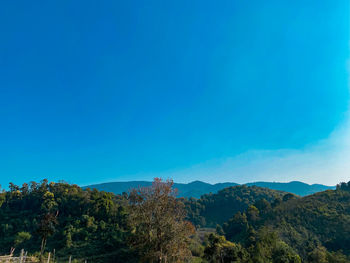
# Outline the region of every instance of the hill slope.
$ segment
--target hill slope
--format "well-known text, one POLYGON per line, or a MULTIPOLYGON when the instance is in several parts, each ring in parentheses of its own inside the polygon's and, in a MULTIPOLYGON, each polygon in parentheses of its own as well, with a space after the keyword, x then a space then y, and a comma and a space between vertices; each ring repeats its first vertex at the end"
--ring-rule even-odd
POLYGON ((289 194, 285 192, 254 186, 249 186, 243 185, 241 186, 227 187, 214 194, 205 194, 199 199, 194 199, 192 198, 183 200, 184 203, 188 212, 188 218, 194 225, 204 227, 214 227, 218 224, 221 224, 238 212, 242 212, 245 210, 251 205, 258 201, 263 199, 269 202, 273 202, 277 199, 281 199, 284 195, 289 194))
POLYGON ((318 193, 299 199, 294 199, 278 206, 273 210, 266 222, 269 225, 275 224, 281 235, 287 238, 290 243, 298 244, 300 250, 308 243, 303 241, 303 236, 308 232, 309 242, 314 239, 318 240, 328 249, 332 251, 341 250, 348 255, 350 254, 350 192, 339 190, 334 191, 326 191, 318 193), (294 235, 291 235, 290 226, 295 230, 294 235), (280 222, 282 217, 284 223, 280 222))
MULTIPOLYGON (((340 251, 346 255, 350 255, 350 191, 338 190, 329 190, 300 198, 288 196, 290 198, 273 203, 261 205, 256 203, 253 209, 249 208, 242 214, 238 213, 225 223, 223 225, 226 237, 230 240, 237 242, 247 242, 251 232, 266 229, 270 232, 274 231, 300 255, 305 259, 307 258, 318 249, 321 254, 321 247, 325 247, 329 251, 340 251), (254 214, 252 217, 252 210, 254 214)), ((333 261, 336 262, 349 262, 347 261, 333 261)))

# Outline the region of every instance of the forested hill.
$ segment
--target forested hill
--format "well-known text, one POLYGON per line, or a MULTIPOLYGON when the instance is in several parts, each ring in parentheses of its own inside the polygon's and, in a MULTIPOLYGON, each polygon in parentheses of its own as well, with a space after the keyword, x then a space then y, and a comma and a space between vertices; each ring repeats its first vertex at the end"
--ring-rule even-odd
MULTIPOLYGON (((331 189, 336 189, 332 186, 328 186, 320 184, 314 184, 310 185, 302 182, 294 181, 289 183, 267 182, 256 182, 245 184, 251 186, 256 186, 293 193, 294 194, 302 196, 309 195, 314 193, 331 189)), ((200 181, 195 181, 187 184, 177 183, 174 184, 174 187, 178 189, 179 197, 193 197, 198 198, 204 194, 215 193, 227 187, 239 185, 240 184, 230 182, 224 183, 211 184, 200 181)), ((92 189, 96 188, 97 190, 111 192, 115 194, 121 194, 124 192, 128 192, 130 189, 141 186, 149 186, 153 183, 146 181, 131 181, 127 182, 113 182, 91 185, 82 188, 88 188, 92 189)))
POLYGON ((340 184, 335 192, 330 190, 299 198, 291 196, 285 196, 284 200, 277 200, 272 203, 264 201, 260 201, 248 207, 244 213, 238 212, 230 219, 222 225, 226 238, 234 242, 238 242, 243 244, 248 242, 253 232, 261 232, 265 231, 274 232, 284 241, 292 247, 303 258, 311 262, 350 262, 340 254, 350 255, 350 182, 347 184, 340 184), (327 251, 339 252, 332 254, 327 254, 327 251))
POLYGON ((292 195, 292 194, 280 191, 254 186, 248 186, 244 185, 240 186, 228 187, 221 190, 215 194, 206 194, 197 199, 193 198, 187 199, 182 199, 185 205, 188 213, 188 219, 195 225, 201 227, 214 227, 218 224, 222 224, 236 213, 239 212, 244 212, 249 206, 254 204, 260 200, 265 200, 271 204, 277 200, 281 200, 286 196, 292 195))

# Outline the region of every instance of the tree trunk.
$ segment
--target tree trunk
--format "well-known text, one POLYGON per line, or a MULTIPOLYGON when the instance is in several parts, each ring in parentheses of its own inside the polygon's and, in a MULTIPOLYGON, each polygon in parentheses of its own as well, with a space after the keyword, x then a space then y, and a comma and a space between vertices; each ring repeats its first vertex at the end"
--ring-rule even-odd
POLYGON ((40 257, 40 261, 41 263, 45 262, 43 260, 43 254, 45 249, 46 243, 46 237, 43 237, 42 240, 41 244, 40 257))

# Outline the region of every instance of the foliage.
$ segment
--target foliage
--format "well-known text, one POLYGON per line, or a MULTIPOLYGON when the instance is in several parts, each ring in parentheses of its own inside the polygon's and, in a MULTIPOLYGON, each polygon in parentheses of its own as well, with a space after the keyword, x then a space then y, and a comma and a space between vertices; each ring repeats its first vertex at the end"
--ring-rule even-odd
POLYGON ((280 240, 276 232, 274 232, 270 229, 264 227, 257 233, 255 242, 250 246, 249 250, 251 251, 252 261, 259 263, 259 262, 263 263, 267 262, 278 263, 301 263, 301 259, 299 255, 288 245, 284 242, 280 240))
POLYGON ((236 244, 226 240, 224 236, 220 236, 215 234, 210 234, 208 238, 208 243, 204 251, 205 258, 211 263, 222 262, 248 262, 249 256, 247 252, 240 244, 236 244))
POLYGON ((277 199, 280 199, 287 193, 254 186, 249 187, 244 185, 240 186, 229 187, 220 191, 216 194, 208 194, 204 195, 199 199, 192 198, 188 199, 182 199, 186 206, 188 213, 188 218, 194 225, 202 227, 214 227, 218 224, 222 224, 229 219, 236 213, 245 211, 249 206, 262 199, 272 202, 277 199))
POLYGON ((263 252, 269 254, 268 248, 274 247, 269 240, 265 238, 261 244, 256 240, 261 240, 259 233, 268 227, 270 231, 276 233, 280 249, 284 254, 289 251, 295 251, 304 262, 350 262, 346 255, 350 256, 350 192, 347 188, 349 184, 342 184, 335 190, 329 190, 301 198, 297 198, 291 194, 286 195, 280 200, 277 199, 271 203, 261 200, 257 201, 253 206, 249 206, 243 213, 238 212, 222 226, 228 240, 241 243, 246 246, 254 246, 257 254, 256 262, 258 262, 258 258, 265 258, 263 252), (263 245, 269 244, 267 247, 263 245))
POLYGON ((348 183, 342 182, 336 186, 336 188, 337 190, 350 191, 350 180, 348 183))
POLYGON ((15 237, 14 240, 14 247, 17 247, 27 241, 31 239, 31 234, 27 232, 18 232, 15 237))
POLYGON ((70 254, 75 258, 84 258, 89 259, 99 255, 109 254, 107 258, 102 257, 94 259, 95 262, 128 262, 128 257, 133 263, 133 254, 125 242, 130 232, 127 221, 127 215, 123 198, 109 193, 89 189, 83 190, 78 186, 65 183, 49 183, 45 179, 41 183, 31 182, 20 187, 10 183, 9 191, 0 194, 0 200, 3 200, 0 210, 0 253, 6 254, 12 246, 18 247, 17 251, 23 248, 31 253, 38 253, 41 247, 49 251, 57 250, 57 258, 67 258, 70 254), (40 245, 47 242, 47 246, 40 245), (25 241, 30 237, 30 242, 25 241))
POLYGON ((256 187, 241 186, 229 187, 215 194, 207 194, 198 199, 176 198, 176 191, 171 180, 164 182, 157 178, 151 187, 135 189, 129 194, 117 195, 97 190, 85 189, 62 182, 58 183, 49 183, 46 179, 39 183, 33 182, 19 186, 10 183, 9 191, 0 190, 0 253, 7 254, 11 247, 15 247, 17 253, 23 248, 31 254, 39 255, 55 249, 57 258, 66 262, 71 254, 73 258, 93 262, 155 262, 200 262, 285 263, 316 262, 343 263, 350 262, 350 183, 340 183, 335 190, 329 190, 301 198, 288 193, 256 187), (197 227, 195 234, 193 226, 186 219, 194 223, 197 227))

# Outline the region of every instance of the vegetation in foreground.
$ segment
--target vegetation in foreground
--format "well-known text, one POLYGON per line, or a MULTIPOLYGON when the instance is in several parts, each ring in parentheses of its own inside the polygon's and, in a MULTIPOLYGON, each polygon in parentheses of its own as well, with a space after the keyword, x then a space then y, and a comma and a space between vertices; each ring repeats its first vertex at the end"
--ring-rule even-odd
POLYGON ((19 186, 10 183, 9 191, 0 191, 0 254, 8 254, 11 247, 16 248, 15 253, 19 253, 22 248, 39 258, 49 251, 55 251, 55 258, 61 262, 67 260, 70 255, 79 261, 98 262, 248 262, 275 263, 310 262, 350 262, 350 182, 339 184, 336 190, 330 190, 301 198, 292 194, 258 187, 238 186, 226 188, 215 194, 207 194, 198 199, 176 198, 176 191, 171 180, 164 182, 156 178, 152 186, 136 189, 127 194, 120 195, 88 189, 84 190, 77 186, 64 183, 49 183, 46 179, 39 183, 33 182, 19 186))

